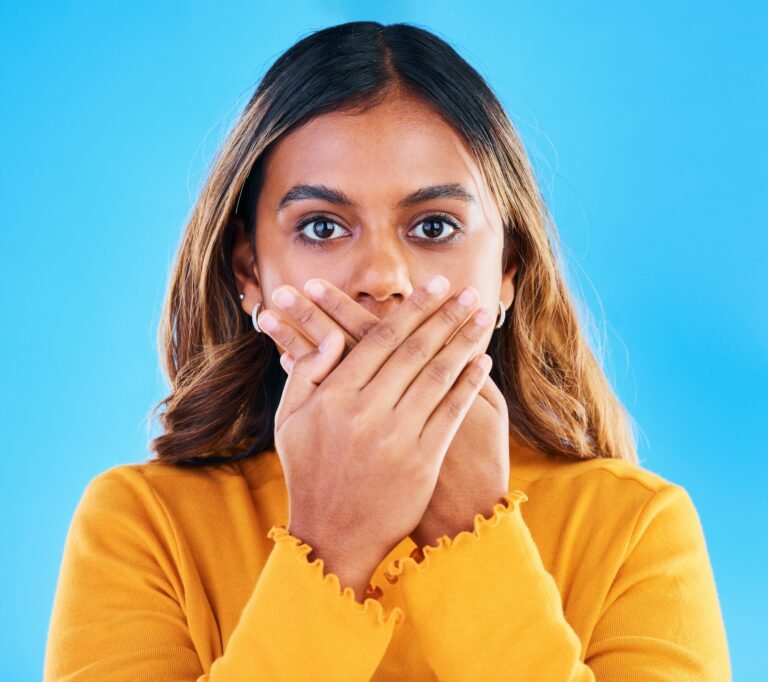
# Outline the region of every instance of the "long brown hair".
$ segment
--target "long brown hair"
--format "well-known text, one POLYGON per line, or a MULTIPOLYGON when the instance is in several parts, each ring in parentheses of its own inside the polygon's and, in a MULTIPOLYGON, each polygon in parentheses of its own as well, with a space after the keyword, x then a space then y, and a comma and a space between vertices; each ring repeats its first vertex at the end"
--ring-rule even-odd
POLYGON ((365 21, 334 25, 306 36, 283 53, 265 74, 218 154, 185 229, 170 280, 159 332, 163 368, 171 382, 171 393, 153 408, 165 431, 150 443, 156 460, 183 465, 206 465, 238 460, 274 447, 274 418, 285 382, 276 346, 266 335, 256 333, 241 307, 231 267, 233 237, 232 214, 241 215, 255 249, 255 207, 262 181, 263 158, 275 141, 313 117, 332 111, 366 110, 397 90, 418 96, 435 108, 466 142, 498 204, 504 223, 503 270, 517 259, 515 298, 503 326, 494 331, 487 351, 494 360, 491 376, 507 400, 510 434, 520 442, 553 456, 576 458, 616 458, 637 461, 631 418, 612 390, 583 333, 571 295, 558 266, 561 245, 521 141, 498 100, 484 80, 449 44, 427 30, 403 23, 386 25, 365 21))

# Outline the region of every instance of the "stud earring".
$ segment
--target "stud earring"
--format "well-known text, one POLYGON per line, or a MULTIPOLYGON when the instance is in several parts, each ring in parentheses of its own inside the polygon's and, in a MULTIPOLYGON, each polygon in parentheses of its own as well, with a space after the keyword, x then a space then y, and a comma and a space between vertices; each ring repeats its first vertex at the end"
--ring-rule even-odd
POLYGON ((242 293, 239 293, 239 297, 241 301, 242 300, 244 299, 244 293, 240 292, 242 293))

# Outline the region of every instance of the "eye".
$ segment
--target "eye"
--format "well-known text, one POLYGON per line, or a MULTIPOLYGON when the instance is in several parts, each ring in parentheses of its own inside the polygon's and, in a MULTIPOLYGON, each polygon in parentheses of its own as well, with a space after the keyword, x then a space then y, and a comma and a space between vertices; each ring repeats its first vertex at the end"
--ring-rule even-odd
POLYGON ((425 224, 424 233, 429 236, 425 238, 428 241, 443 244, 453 242, 461 238, 461 234, 462 230, 454 220, 443 214, 432 214, 420 221, 413 229, 425 224), (453 230, 449 236, 438 239, 433 237, 443 234, 444 229, 444 225, 449 225, 453 230))
MULTIPOLYGON (((418 222, 411 230, 416 230, 422 226, 424 237, 419 237, 419 240, 433 244, 442 245, 458 241, 462 236, 463 231, 453 219, 444 214, 435 213, 427 216, 418 222), (445 225, 451 226, 452 231, 448 237, 437 238, 445 231, 445 225)), ((325 247, 330 242, 335 241, 339 238, 332 237, 335 227, 341 227, 338 223, 332 220, 328 216, 320 214, 307 217, 295 227, 297 233, 296 240, 312 248, 325 247), (310 226, 313 237, 303 231, 310 226)))
POLYGON ((322 247, 327 245, 323 242, 336 241, 328 236, 334 233, 334 226, 340 227, 336 222, 323 215, 310 216, 299 223, 295 228, 297 232, 296 239, 310 247, 322 247), (303 232, 305 227, 310 227, 316 238, 311 237, 303 232))

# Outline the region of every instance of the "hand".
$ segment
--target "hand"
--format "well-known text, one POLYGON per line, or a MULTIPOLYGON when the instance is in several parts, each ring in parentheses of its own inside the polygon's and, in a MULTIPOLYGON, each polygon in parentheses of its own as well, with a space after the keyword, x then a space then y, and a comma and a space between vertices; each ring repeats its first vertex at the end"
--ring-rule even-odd
MULTIPOLYGON (((458 428, 487 375, 487 369, 472 361, 493 315, 482 325, 473 314, 471 321, 463 322, 470 309, 454 296, 444 301, 449 283, 443 278, 445 287, 441 294, 420 286, 396 311, 377 323, 342 360, 342 334, 333 329, 319 349, 297 358, 290 373, 275 417, 275 445, 285 473, 289 502, 289 531, 312 546, 325 559, 327 567, 356 585, 359 593, 375 567, 398 542, 419 524, 432 497, 445 453, 458 428), (335 562, 346 572, 342 576, 335 562)), ((266 310, 258 320, 266 331, 271 312, 266 310)))
MULTIPOLYGON (((495 503, 500 501, 508 490, 509 474, 509 444, 508 413, 505 399, 495 382, 489 377, 482 386, 453 439, 444 458, 434 492, 420 522, 410 535, 417 545, 433 544, 444 534, 452 537, 462 530, 472 531, 474 515, 478 513, 489 516, 495 503)), ((294 360, 314 351, 317 344, 334 329, 342 331, 345 341, 345 353, 352 349, 380 320, 327 281, 314 279, 305 284, 306 297, 290 286, 280 287, 293 293, 295 303, 281 308, 288 314, 274 313, 282 321, 279 330, 271 334, 272 338, 288 351, 281 356, 281 363, 288 372, 294 360), (326 291, 314 296, 309 285, 313 282, 320 282, 326 291)))

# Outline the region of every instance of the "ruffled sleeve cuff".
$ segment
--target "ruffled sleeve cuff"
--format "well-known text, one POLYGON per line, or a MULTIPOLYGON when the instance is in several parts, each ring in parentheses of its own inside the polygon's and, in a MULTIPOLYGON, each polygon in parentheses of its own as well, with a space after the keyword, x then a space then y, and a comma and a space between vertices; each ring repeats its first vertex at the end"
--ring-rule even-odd
POLYGON ((423 547, 423 555, 416 549, 407 557, 390 561, 385 574, 391 582, 398 582, 409 622, 416 631, 422 652, 439 680, 507 679, 513 670, 519 679, 574 679, 563 673, 563 666, 570 669, 578 663, 580 641, 563 617, 560 594, 552 577, 545 569, 535 543, 520 511, 520 505, 529 499, 522 491, 514 490, 504 495, 503 502, 495 503, 491 516, 475 515, 473 531, 461 531, 455 537, 441 536, 436 544, 423 547), (548 659, 555 659, 558 668, 550 676, 548 659), (535 663, 532 670, 522 665, 531 661, 535 663))
POLYGON ((342 591, 339 577, 333 573, 324 574, 324 562, 320 557, 311 562, 307 558, 313 547, 291 535, 283 525, 274 525, 266 535, 274 541, 274 546, 263 568, 253 592, 242 612, 240 621, 231 638, 220 666, 222 674, 232 672, 233 676, 225 679, 242 679, 235 674, 254 673, 265 668, 245 669, 237 663, 260 652, 269 659, 270 679, 319 679, 313 676, 322 671, 323 679, 370 679, 381 662, 391 639, 395 626, 405 620, 404 611, 396 606, 387 613, 371 588, 363 603, 357 602, 353 589, 347 585, 342 591))
POLYGON ((440 571, 442 564, 448 563, 447 568, 451 569, 450 564, 460 562, 464 556, 471 558, 477 552, 475 545, 480 542, 490 542, 484 538, 489 537, 491 542, 504 531, 503 526, 511 521, 507 517, 519 512, 519 505, 528 500, 527 494, 519 490, 507 492, 503 497, 503 502, 496 503, 493 507, 491 516, 486 518, 480 512, 473 517, 473 531, 462 531, 452 538, 447 535, 439 537, 436 545, 428 545, 423 548, 417 546, 406 559, 393 559, 384 573, 385 578, 391 583, 397 582, 401 575, 420 574, 430 571, 432 564, 436 563, 438 567, 434 571, 440 571), (501 531, 496 529, 502 524, 501 531))
POLYGON ((342 589, 339 578, 334 572, 325 573, 323 558, 318 558, 311 562, 306 558, 313 548, 291 534, 284 525, 274 525, 266 535, 276 543, 273 553, 281 564, 293 564, 294 571, 298 567, 302 582, 312 593, 312 597, 327 605, 329 614, 334 613, 344 618, 349 618, 350 614, 354 615, 358 621, 362 620, 377 628, 392 628, 397 624, 404 622, 405 616, 402 609, 395 607, 387 613, 379 599, 381 591, 376 591, 369 584, 366 597, 362 603, 357 601, 353 589, 348 586, 342 589))

